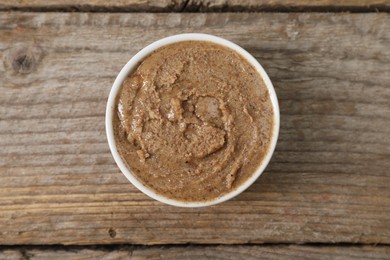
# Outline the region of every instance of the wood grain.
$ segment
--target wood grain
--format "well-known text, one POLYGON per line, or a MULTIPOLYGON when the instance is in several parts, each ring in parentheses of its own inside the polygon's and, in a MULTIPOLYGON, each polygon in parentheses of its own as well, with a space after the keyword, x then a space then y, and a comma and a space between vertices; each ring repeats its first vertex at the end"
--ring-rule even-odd
POLYGON ((372 10, 387 9, 390 5, 390 0, 345 0, 341 1, 331 0, 315 0, 317 1, 309 0, 189 0, 183 8, 184 11, 278 11, 297 11, 301 10, 322 11, 331 10, 336 11, 357 10, 372 10))
POLYGON ((184 246, 180 247, 174 246, 154 247, 121 247, 113 249, 82 249, 78 248, 74 249, 54 249, 50 248, 42 249, 33 249, 29 248, 0 250, 0 259, 7 260, 21 259, 38 260, 49 260, 56 259, 60 260, 75 259, 81 260, 86 259, 132 259, 136 260, 145 259, 217 259, 245 259, 249 260, 254 259, 320 259, 356 259, 388 259, 390 256, 390 247, 386 246, 371 246, 353 247, 325 246, 321 247, 315 246, 259 246, 249 245, 247 246, 184 246))
POLYGON ((42 0, 32 0, 28 1, 22 0, 2 0, 0 3, 0 10, 38 10, 45 11, 50 10, 77 11, 125 11, 136 12, 145 11, 149 12, 186 11, 260 11, 292 11, 306 10, 327 11, 331 10, 340 11, 345 11, 352 10, 365 11, 388 10, 390 4, 390 0, 346 0, 342 1, 332 0, 318 0, 314 1, 310 0, 173 0, 124 0, 116 1, 94 0, 80 0, 76 1, 70 0, 54 0, 50 1, 42 0))
POLYGON ((99 244, 122 243, 146 244, 205 243, 298 243, 309 242, 390 243, 390 16, 386 14, 252 13, 166 14, 21 13, 4 11, 0 16, 0 146, 0 244, 99 244), (105 103, 113 81, 123 65, 142 47, 162 37, 183 32, 203 32, 225 37, 243 46, 260 61, 273 81, 280 102, 281 114, 281 132, 275 154, 265 173, 245 193, 230 201, 210 208, 186 209, 167 206, 150 199, 133 187, 120 172, 111 156, 105 136, 104 121, 105 103))
POLYGON ((102 0, 80 0, 76 1, 68 0, 55 0, 51 1, 39 0, 26 1, 22 0, 2 0, 0 3, 0 10, 19 9, 27 9, 25 8, 47 10, 56 9, 61 9, 65 11, 75 10, 88 11, 112 11, 114 10, 121 11, 179 11, 184 8, 185 0, 131 0, 108 1, 102 0))

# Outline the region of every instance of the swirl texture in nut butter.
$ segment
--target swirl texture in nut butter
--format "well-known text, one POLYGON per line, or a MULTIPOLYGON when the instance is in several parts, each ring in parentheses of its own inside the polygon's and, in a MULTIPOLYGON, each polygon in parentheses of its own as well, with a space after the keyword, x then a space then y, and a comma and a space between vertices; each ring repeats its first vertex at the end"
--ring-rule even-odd
POLYGON ((268 148, 272 133, 273 110, 269 95, 262 78, 247 61, 234 51, 213 43, 198 41, 188 41, 177 43, 160 48, 147 57, 125 81, 117 98, 117 117, 115 121, 116 140, 119 152, 129 167, 141 182, 162 195, 181 201, 206 201, 220 196, 239 186, 254 173, 268 148))

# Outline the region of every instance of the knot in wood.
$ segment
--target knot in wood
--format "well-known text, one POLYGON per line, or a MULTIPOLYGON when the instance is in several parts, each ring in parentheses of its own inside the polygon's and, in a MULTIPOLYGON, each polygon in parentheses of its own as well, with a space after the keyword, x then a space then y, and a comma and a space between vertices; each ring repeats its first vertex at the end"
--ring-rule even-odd
POLYGON ((112 228, 109 228, 108 232, 110 237, 113 238, 117 237, 116 236, 116 232, 115 229, 111 227, 112 228))
POLYGON ((42 60, 43 54, 42 49, 39 47, 34 45, 30 46, 25 46, 27 45, 23 44, 18 46, 10 53, 9 59, 12 68, 16 73, 21 74, 28 74, 35 70, 35 67, 36 69, 38 63, 42 60))
POLYGON ((12 66, 15 72, 22 74, 27 74, 31 72, 33 70, 35 61, 33 56, 28 54, 27 52, 20 52, 22 53, 18 53, 13 59, 12 62, 12 66))

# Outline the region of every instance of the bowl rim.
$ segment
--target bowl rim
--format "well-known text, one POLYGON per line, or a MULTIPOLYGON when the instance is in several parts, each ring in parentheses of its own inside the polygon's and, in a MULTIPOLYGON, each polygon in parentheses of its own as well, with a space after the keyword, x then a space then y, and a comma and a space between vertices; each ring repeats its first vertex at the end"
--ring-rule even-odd
POLYGON ((280 114, 277 96, 272 83, 264 69, 254 57, 244 49, 238 45, 230 41, 220 37, 208 34, 200 33, 185 33, 174 35, 160 39, 152 43, 145 47, 132 57, 121 70, 117 76, 111 88, 107 102, 105 117, 106 134, 111 153, 120 170, 133 185, 145 194, 156 200, 169 205, 181 207, 202 207, 214 205, 231 199, 241 193, 254 183, 264 171, 270 160, 275 149, 279 133, 280 123, 280 114), (206 41, 215 43, 224 46, 237 52, 249 62, 257 71, 261 76, 268 90, 274 111, 273 126, 271 141, 265 156, 251 177, 234 190, 212 200, 201 202, 188 202, 171 199, 157 193, 139 181, 123 161, 117 149, 114 137, 113 124, 113 117, 116 98, 123 82, 132 71, 138 66, 141 61, 154 51, 164 46, 181 41, 206 41))

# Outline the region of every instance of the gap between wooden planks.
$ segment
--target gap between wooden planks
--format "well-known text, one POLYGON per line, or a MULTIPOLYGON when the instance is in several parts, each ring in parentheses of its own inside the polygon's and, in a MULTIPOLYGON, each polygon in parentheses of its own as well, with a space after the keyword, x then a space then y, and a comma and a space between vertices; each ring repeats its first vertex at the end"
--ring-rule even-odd
POLYGON ((330 243, 337 242, 390 244, 390 104, 390 18, 389 14, 281 13, 139 14, 35 13, 2 12, 0 16, 0 146, 0 244, 99 244, 122 243, 145 244, 206 243, 300 243, 311 242, 330 243), (281 132, 275 155, 263 176, 243 194, 229 202, 209 208, 185 209, 166 206, 147 198, 133 187, 119 171, 109 152, 104 130, 105 103, 112 83, 122 66, 142 47, 162 37, 183 32, 204 32, 224 37, 241 45, 260 61, 273 81, 280 101, 281 113, 281 132))
POLYGON ((261 246, 252 245, 248 246, 178 246, 129 247, 124 246, 111 249, 104 248, 99 250, 99 247, 90 249, 75 248, 63 249, 49 247, 45 249, 24 248, 0 250, 0 258, 5 260, 12 259, 46 260, 57 259, 138 259, 244 259, 248 260, 267 259, 320 259, 365 259, 388 259, 390 252, 390 248, 386 246, 378 246, 374 247, 370 246, 355 247, 343 246, 326 246, 318 247, 298 245, 286 246, 261 246))
POLYGON ((314 1, 310 0, 215 0, 178 0, 174 1, 168 0, 151 0, 153 1, 139 0, 105 1, 106 0, 80 0, 76 2, 72 0, 55 0, 51 1, 41 0, 22 1, 8 0, 2 0, 0 4, 0 10, 40 11, 70 11, 123 12, 195 12, 199 11, 203 12, 224 11, 285 11, 322 11, 326 12, 331 11, 352 11, 365 12, 369 11, 374 12, 390 10, 390 0, 345 0, 341 1, 335 0, 318 0, 314 1))

